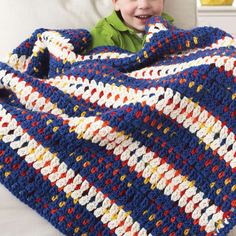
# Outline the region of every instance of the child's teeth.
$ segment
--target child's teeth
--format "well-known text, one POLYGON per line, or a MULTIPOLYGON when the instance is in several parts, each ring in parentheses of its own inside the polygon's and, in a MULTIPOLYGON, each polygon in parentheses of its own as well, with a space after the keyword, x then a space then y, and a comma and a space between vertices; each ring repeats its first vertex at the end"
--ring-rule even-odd
POLYGON ((148 16, 138 16, 139 18, 143 18, 144 19, 148 18, 148 16))

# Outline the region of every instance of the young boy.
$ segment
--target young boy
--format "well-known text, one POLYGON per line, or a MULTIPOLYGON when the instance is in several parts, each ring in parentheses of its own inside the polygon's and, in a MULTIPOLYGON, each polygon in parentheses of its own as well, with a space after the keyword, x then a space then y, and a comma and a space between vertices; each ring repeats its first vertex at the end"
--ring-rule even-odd
POLYGON ((91 31, 92 38, 92 42, 91 49, 92 49, 98 46, 117 46, 123 49, 127 50, 131 52, 136 52, 140 50, 143 46, 145 39, 145 25, 148 19, 153 16, 159 16, 161 15, 171 23, 173 22, 173 18, 166 14, 162 13, 163 9, 163 0, 112 0, 114 8, 114 10, 111 15, 99 21, 95 27, 91 31))

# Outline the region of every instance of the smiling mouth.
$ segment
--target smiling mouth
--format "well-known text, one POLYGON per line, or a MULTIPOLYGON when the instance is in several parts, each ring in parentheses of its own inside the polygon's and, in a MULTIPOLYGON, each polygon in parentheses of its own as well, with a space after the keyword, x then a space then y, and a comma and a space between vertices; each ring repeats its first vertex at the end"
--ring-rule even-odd
POLYGON ((150 15, 141 15, 137 16, 134 16, 137 18, 141 20, 146 20, 150 18, 152 16, 150 15))

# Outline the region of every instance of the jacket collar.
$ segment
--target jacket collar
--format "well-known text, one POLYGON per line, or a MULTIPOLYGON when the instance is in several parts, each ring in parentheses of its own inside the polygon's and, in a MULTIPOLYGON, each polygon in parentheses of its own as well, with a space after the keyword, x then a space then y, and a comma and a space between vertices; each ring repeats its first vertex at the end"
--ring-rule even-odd
POLYGON ((117 30, 122 32, 127 31, 134 33, 134 30, 125 25, 122 21, 118 15, 116 11, 113 11, 111 15, 106 18, 110 25, 111 24, 116 30, 117 28, 117 30))

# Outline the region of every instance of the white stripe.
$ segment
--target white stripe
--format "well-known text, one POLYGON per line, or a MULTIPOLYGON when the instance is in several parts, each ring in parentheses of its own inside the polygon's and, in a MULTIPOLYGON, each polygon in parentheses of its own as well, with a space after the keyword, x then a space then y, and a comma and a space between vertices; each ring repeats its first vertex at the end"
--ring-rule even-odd
POLYGON ((206 57, 191 60, 191 61, 168 65, 154 66, 148 67, 138 70, 127 73, 127 76, 133 77, 137 79, 152 79, 156 80, 166 76, 173 75, 180 72, 190 68, 194 66, 209 65, 214 63, 216 67, 220 68, 218 67, 224 66, 224 70, 227 71, 233 70, 233 76, 236 76, 236 69, 234 65, 236 61, 236 59, 231 57, 223 56, 204 56, 206 57))
POLYGON ((15 75, 17 74, 9 73, 6 74, 6 71, 1 71, 1 73, 0 78, 2 82, 0 86, 0 88, 3 87, 7 88, 12 90, 20 101, 22 105, 25 105, 26 109, 29 109, 33 111, 38 111, 49 112, 52 114, 57 115, 61 114, 64 118, 68 116, 62 112, 64 111, 57 107, 57 105, 52 103, 48 101, 43 97, 42 97, 40 93, 36 91, 33 92, 33 88, 30 85, 26 86, 26 82, 24 81, 19 81, 22 79, 15 75), (27 95, 28 99, 26 100, 27 95))
MULTIPOLYGON (((69 62, 72 63, 81 61, 90 60, 91 56, 87 55, 82 56, 78 54, 77 54, 73 51, 74 47, 70 42, 69 44, 69 39, 67 39, 60 35, 58 32, 54 31, 47 31, 42 33, 42 44, 43 44, 41 48, 39 46, 38 51, 46 46, 49 51, 52 54, 56 57, 63 61, 69 62)), ((98 59, 96 58, 105 59, 120 58, 129 57, 133 55, 134 54, 120 53, 116 53, 113 52, 109 53, 102 53, 94 55, 93 54, 92 59, 98 59)))

